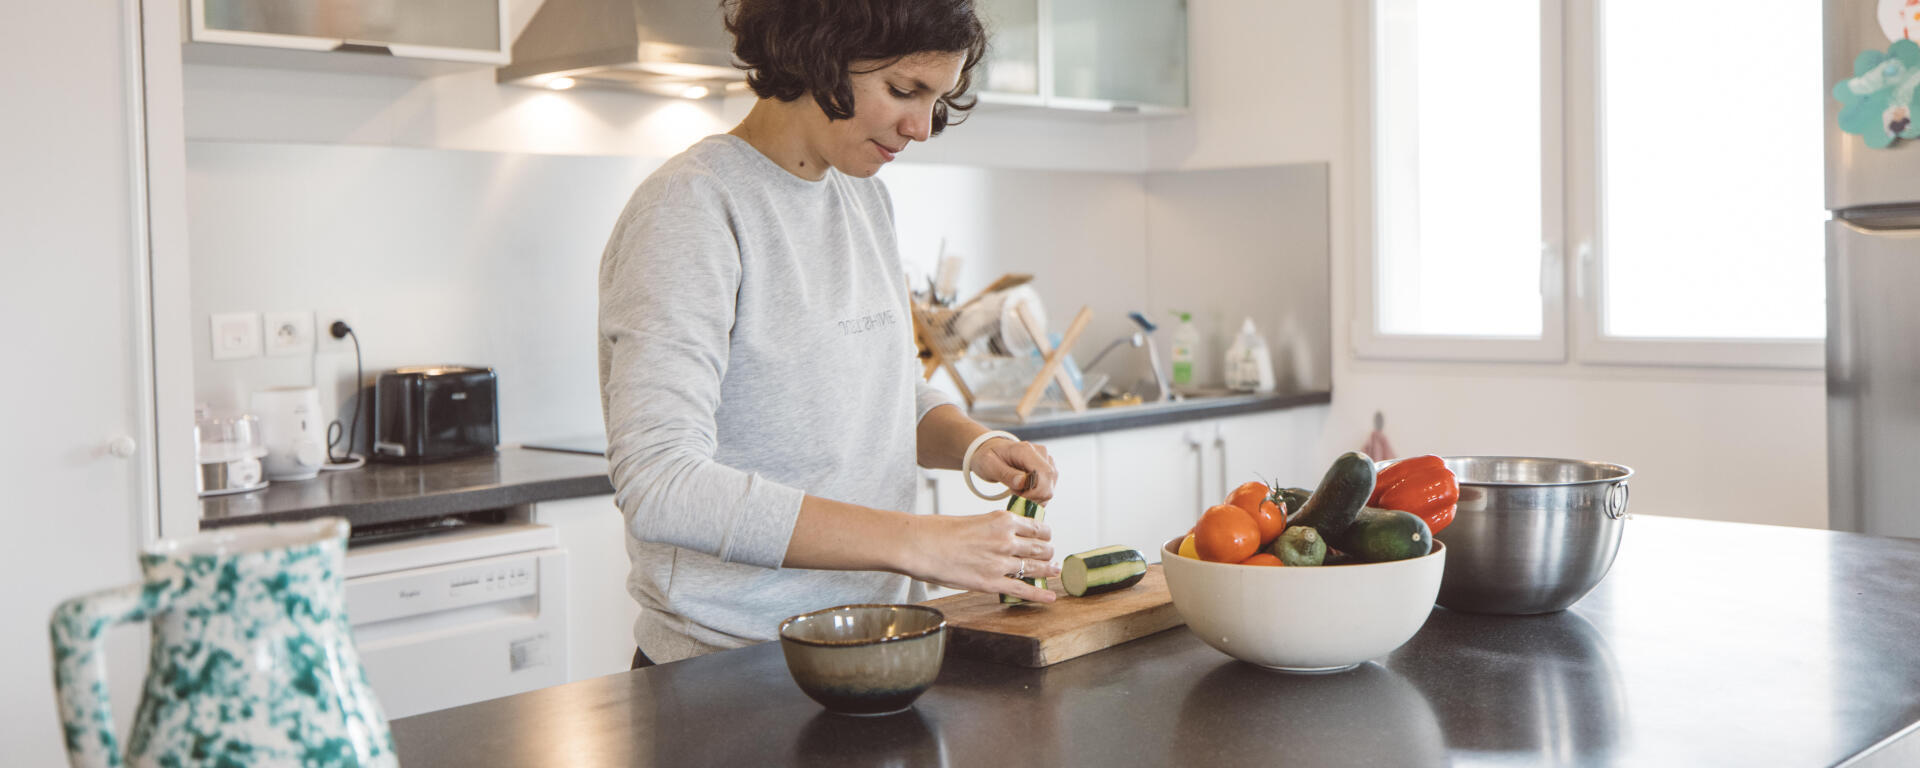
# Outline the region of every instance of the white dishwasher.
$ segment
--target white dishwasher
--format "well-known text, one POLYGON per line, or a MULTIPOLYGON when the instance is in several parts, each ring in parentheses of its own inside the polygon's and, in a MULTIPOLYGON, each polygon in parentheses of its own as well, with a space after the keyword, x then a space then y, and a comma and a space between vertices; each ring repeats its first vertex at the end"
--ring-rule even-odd
POLYGON ((350 546, 346 559, 346 597, 349 620, 368 679, 389 718, 398 718, 559 684, 569 680, 566 554, 553 527, 530 523, 512 522, 476 525, 399 540, 350 546))

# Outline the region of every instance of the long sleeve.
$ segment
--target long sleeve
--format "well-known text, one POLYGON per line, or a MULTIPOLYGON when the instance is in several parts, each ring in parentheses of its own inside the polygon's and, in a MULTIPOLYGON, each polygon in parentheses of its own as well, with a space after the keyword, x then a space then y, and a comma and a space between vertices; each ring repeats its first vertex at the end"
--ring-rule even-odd
POLYGON ((819 182, 797 178, 735 136, 710 136, 667 162, 640 184, 613 228, 601 265, 598 358, 611 479, 627 523, 628 589, 642 608, 635 639, 655 658, 679 658, 706 649, 771 639, 780 619, 827 604, 907 601, 915 595, 911 578, 887 572, 781 568, 807 495, 885 510, 913 510, 917 486, 916 421, 934 402, 919 390, 905 286, 881 184, 832 172, 819 182))
POLYGON ((783 560, 804 492, 717 462, 716 414, 729 361, 729 347, 740 278, 739 250, 731 231, 713 212, 691 206, 657 205, 629 211, 620 223, 603 261, 600 277, 600 332, 606 353, 604 394, 610 472, 618 503, 635 538, 707 553, 724 561, 776 568, 783 560))

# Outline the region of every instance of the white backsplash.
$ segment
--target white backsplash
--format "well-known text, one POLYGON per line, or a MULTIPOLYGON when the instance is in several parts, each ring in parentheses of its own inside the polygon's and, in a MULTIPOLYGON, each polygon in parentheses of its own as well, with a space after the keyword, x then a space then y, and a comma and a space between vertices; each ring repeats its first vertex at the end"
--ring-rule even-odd
MULTIPOLYGON (((254 389, 315 384, 329 413, 351 407, 352 351, 324 338, 328 314, 346 314, 362 341, 367 378, 395 366, 434 363, 486 364, 499 371, 502 441, 509 443, 595 432, 601 428, 595 350, 597 268, 607 235, 633 189, 664 158, 526 154, 346 145, 193 141, 188 149, 196 395, 220 412, 238 410, 254 389), (312 356, 211 360, 207 319, 211 313, 313 311, 322 351, 312 356)), ((1275 347, 1285 344, 1284 323, 1291 322, 1316 364, 1309 387, 1325 388, 1328 371, 1326 168, 1320 164, 1154 174, 1026 170, 902 164, 882 172, 893 195, 904 267, 917 286, 925 283, 941 246, 966 258, 958 293, 971 296, 1004 271, 1032 273, 1054 330, 1063 330, 1078 306, 1090 306, 1095 316, 1075 350, 1082 361, 1133 327, 1125 313, 1139 309, 1160 323, 1173 307, 1193 311, 1215 358, 1242 315, 1253 314, 1275 347)), ((1143 357, 1115 352, 1103 366, 1123 385, 1146 374, 1143 357)), ((1198 380, 1218 380, 1218 361, 1202 357, 1198 380)))

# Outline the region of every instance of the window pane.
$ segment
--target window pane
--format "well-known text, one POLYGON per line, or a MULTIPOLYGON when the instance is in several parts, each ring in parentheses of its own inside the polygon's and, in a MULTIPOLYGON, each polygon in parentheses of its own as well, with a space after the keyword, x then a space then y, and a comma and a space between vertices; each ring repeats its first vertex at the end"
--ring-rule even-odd
POLYGON ((1540 337, 1543 328, 1540 293, 1541 191, 1540 17, 1538 0, 1504 0, 1473 4, 1471 11, 1456 3, 1380 0, 1375 89, 1377 229, 1376 326, 1380 333, 1540 337))
POLYGON ((1821 3, 1771 3, 1765 13, 1742 14, 1737 34, 1727 34, 1727 4, 1697 0, 1652 3, 1635 0, 1602 4, 1601 161, 1604 275, 1603 333, 1631 337, 1822 338, 1825 325, 1822 110, 1821 3))

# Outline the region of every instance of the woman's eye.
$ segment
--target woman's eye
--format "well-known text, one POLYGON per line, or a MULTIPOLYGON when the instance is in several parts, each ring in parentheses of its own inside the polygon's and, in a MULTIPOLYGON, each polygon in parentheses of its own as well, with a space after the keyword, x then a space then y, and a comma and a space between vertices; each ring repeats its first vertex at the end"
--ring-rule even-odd
POLYGON ((908 92, 889 86, 889 92, 896 98, 904 99, 910 97, 912 94, 908 92))

